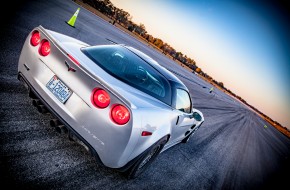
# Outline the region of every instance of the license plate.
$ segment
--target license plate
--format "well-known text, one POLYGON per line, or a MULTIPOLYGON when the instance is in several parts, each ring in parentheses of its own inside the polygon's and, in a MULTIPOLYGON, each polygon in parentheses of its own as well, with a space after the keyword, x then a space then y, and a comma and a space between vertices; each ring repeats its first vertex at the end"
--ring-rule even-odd
POLYGON ((58 76, 53 76, 50 80, 46 85, 46 86, 55 96, 60 102, 65 103, 72 93, 72 92, 61 80, 56 77, 58 76))

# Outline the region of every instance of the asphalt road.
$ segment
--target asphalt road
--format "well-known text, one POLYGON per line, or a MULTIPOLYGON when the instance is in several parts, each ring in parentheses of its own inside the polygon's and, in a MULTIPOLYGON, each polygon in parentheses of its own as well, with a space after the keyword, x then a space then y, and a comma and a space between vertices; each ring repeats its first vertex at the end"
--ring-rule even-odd
POLYGON ((181 189, 261 189, 273 187, 286 190, 290 174, 290 139, 285 136, 250 110, 216 88, 213 93, 208 93, 211 86, 192 73, 184 69, 165 56, 82 8, 81 9, 76 22, 76 28, 72 28, 65 23, 72 15, 79 6, 69 0, 56 0, 50 1, 36 0, 23 3, 16 3, 8 7, 2 7, 9 13, 1 13, 0 64, 0 159, 0 179, 1 189, 10 189, 14 187, 24 189, 181 189), (180 79, 189 87, 195 107, 201 110, 205 116, 205 121, 203 125, 194 135, 187 144, 180 144, 162 153, 144 175, 134 180, 128 180, 121 174, 113 170, 99 166, 91 155, 81 146, 59 134, 49 126, 49 121, 53 116, 40 114, 32 105, 25 88, 17 79, 17 65, 23 42, 30 31, 37 25, 77 38, 90 44, 106 44, 111 43, 107 39, 133 46, 147 53, 168 69, 175 72, 180 79), (264 128, 265 123, 269 128, 264 128))

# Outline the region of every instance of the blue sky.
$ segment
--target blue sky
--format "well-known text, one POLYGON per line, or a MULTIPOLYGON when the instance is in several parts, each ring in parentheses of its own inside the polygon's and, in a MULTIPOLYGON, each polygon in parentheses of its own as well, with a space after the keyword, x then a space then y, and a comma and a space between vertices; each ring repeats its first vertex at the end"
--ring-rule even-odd
POLYGON ((192 1, 180 0, 110 0, 114 5, 130 13, 133 17, 133 21, 138 24, 143 22, 148 33, 163 40, 172 46, 177 50, 194 59, 199 67, 215 79, 224 83, 225 86, 270 117, 290 129, 290 54, 289 45, 290 41, 289 20, 287 20, 287 11, 284 4, 278 1, 258 1, 236 0, 228 1, 222 0, 218 1, 210 0, 194 0, 192 1))

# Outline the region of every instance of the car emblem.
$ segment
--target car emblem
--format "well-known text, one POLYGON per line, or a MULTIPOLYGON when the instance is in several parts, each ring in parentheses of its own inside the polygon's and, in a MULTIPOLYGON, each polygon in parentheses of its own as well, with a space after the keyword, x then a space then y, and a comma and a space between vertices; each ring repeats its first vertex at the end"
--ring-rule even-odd
POLYGON ((67 65, 68 71, 71 71, 75 72, 77 70, 75 69, 72 67, 70 67, 70 66, 67 62, 66 60, 65 63, 66 67, 67 65))

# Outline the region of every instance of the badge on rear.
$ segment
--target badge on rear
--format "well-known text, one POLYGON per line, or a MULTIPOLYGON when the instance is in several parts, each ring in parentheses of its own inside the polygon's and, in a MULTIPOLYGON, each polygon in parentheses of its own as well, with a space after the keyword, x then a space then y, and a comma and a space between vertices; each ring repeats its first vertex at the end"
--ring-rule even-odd
POLYGON ((71 68, 67 61, 65 61, 65 65, 67 66, 69 72, 70 71, 75 72, 77 70, 75 69, 72 67, 71 68))

